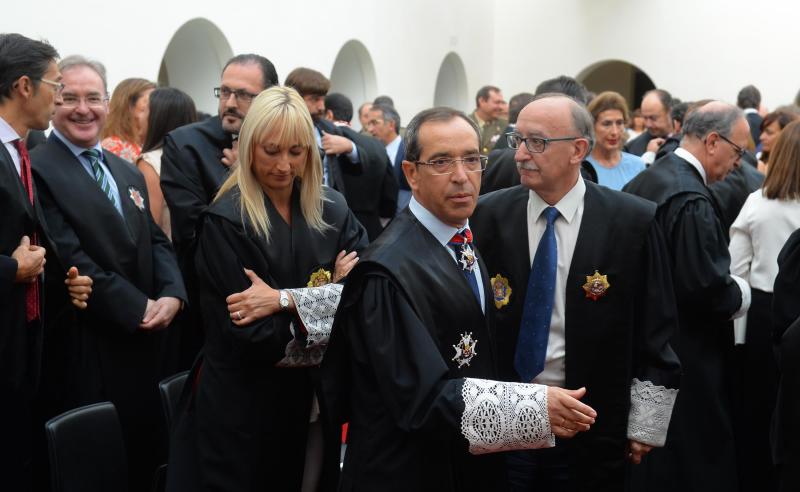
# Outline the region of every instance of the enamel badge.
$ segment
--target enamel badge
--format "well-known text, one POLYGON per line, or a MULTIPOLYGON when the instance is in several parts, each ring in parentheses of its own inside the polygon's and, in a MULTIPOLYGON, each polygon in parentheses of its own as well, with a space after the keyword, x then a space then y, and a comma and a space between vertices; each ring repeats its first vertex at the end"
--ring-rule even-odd
POLYGON ((307 284, 307 287, 319 287, 331 283, 331 273, 323 268, 319 268, 316 272, 312 273, 307 284))
POLYGON ((476 258, 473 250, 470 245, 466 244, 462 249, 460 253, 459 263, 462 269, 466 271, 472 272, 474 268, 476 262, 476 258))
POLYGON ((499 274, 490 280, 490 282, 492 289, 494 301, 496 308, 499 309, 508 304, 509 302, 512 291, 508 279, 499 274))
POLYGON ((139 190, 133 186, 130 186, 128 189, 130 199, 132 200, 135 205, 139 210, 145 211, 144 200, 139 190))
POLYGON ((473 340, 471 331, 470 333, 463 333, 458 344, 453 346, 456 352, 454 357, 451 360, 458 363, 459 370, 464 365, 469 366, 472 359, 477 353, 475 349, 477 344, 477 340, 473 340))
POLYGON ((607 275, 602 275, 596 270, 593 276, 586 276, 586 282, 582 287, 586 294, 586 298, 590 298, 595 301, 606 294, 607 290, 610 288, 610 284, 607 279, 607 275))

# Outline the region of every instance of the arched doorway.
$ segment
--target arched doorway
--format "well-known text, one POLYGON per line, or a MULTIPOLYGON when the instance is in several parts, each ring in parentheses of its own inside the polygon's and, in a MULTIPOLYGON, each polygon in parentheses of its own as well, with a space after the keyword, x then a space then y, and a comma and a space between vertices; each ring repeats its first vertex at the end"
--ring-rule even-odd
POLYGON ((217 113, 218 102, 213 95, 213 88, 218 86, 222 70, 227 60, 234 56, 231 47, 222 31, 211 22, 203 18, 196 18, 185 23, 176 31, 169 43, 162 60, 158 78, 159 85, 178 88, 192 97, 198 110, 213 114, 217 113))
POLYGON ((434 106, 445 106, 464 111, 469 111, 470 102, 467 91, 467 79, 464 65, 459 55, 453 52, 449 52, 445 57, 440 66, 436 81, 434 97, 434 106))
POLYGON ((621 60, 605 60, 593 64, 581 71, 576 78, 586 86, 591 92, 598 93, 609 90, 618 92, 625 98, 631 110, 639 107, 643 94, 656 87, 650 77, 637 66, 621 60))
POLYGON ((336 92, 346 95, 354 105, 354 117, 352 122, 357 128, 361 127, 357 116, 358 107, 364 102, 373 100, 377 94, 376 74, 372 58, 364 44, 357 40, 349 40, 342 47, 336 57, 330 74, 331 87, 330 92, 336 92))

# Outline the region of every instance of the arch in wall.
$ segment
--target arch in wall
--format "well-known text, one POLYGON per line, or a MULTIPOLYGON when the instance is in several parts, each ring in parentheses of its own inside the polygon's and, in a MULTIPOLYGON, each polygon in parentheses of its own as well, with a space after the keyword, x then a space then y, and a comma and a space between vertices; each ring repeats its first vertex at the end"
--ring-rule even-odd
POLYGON ((467 92, 467 82, 466 71, 462 60, 460 56, 454 52, 451 52, 446 55, 441 64, 437 75, 434 96, 434 106, 445 106, 464 111, 469 111, 470 105, 469 96, 467 92))
POLYGON ((354 116, 352 123, 359 127, 357 112, 358 107, 364 102, 373 100, 377 94, 376 74, 371 55, 363 43, 355 39, 351 39, 344 44, 336 56, 330 76, 331 86, 330 92, 336 92, 346 95, 354 105, 354 116))
POLYGON ((158 79, 159 85, 178 88, 192 97, 198 110, 207 112, 213 115, 217 113, 218 101, 213 94, 213 88, 219 85, 220 75, 225 64, 233 55, 232 49, 224 34, 215 24, 204 18, 195 18, 182 25, 175 33, 168 44, 161 62, 158 79))
POLYGON ((595 93, 610 90, 620 93, 626 100, 630 109, 638 108, 644 93, 656 87, 653 81, 645 72, 635 65, 622 60, 603 60, 588 66, 577 75, 576 79, 581 82, 591 91, 595 93))

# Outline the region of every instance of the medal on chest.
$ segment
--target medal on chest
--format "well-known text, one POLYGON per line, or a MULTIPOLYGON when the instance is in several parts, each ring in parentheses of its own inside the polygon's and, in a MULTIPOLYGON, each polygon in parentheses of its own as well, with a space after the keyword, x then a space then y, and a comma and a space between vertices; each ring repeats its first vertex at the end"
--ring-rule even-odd
POLYGON ((462 269, 466 271, 472 272, 475 266, 476 258, 473 250, 469 244, 464 244, 459 253, 458 261, 462 269))
POLYGON ((501 308, 509 303, 512 291, 508 279, 499 274, 498 274, 490 280, 490 282, 492 289, 494 302, 497 309, 501 308))
POLYGON ((130 186, 128 189, 130 199, 131 199, 136 207, 141 211, 145 210, 144 200, 139 190, 135 186, 130 186))
POLYGON ((319 287, 331 283, 331 273, 323 268, 321 268, 316 271, 312 273, 307 284, 308 288, 319 287))
POLYGON ((465 365, 469 366, 472 359, 477 354, 476 350, 477 340, 472 339, 472 332, 468 333, 462 333, 461 339, 457 345, 452 345, 455 350, 455 355, 451 360, 458 363, 458 367, 459 369, 465 365))
POLYGON ((611 286, 607 279, 607 275, 602 275, 596 270, 594 275, 586 276, 586 282, 582 287, 586 294, 586 297, 596 301, 601 297, 603 297, 611 286))

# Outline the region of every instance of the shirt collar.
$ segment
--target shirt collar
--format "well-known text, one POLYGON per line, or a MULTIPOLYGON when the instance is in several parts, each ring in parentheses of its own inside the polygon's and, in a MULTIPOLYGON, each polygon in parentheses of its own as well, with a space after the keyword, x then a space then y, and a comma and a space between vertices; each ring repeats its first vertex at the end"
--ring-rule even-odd
POLYGON ((3 144, 10 143, 20 139, 21 138, 16 132, 1 116, 0 118, 0 138, 3 144))
POLYGON ((83 152, 92 148, 98 150, 101 156, 101 161, 104 160, 103 155, 103 149, 101 145, 99 139, 95 146, 87 148, 88 147, 81 147, 76 145, 71 142, 56 129, 54 127, 53 132, 68 148, 74 155, 75 157, 79 157, 83 152))
POLYGON ((755 108, 746 108, 742 110, 743 114, 759 113, 757 112, 759 111, 755 108))
POLYGON ((700 174, 703 181, 703 183, 707 185, 707 177, 706 172, 700 161, 691 153, 684 148, 680 147, 674 151, 674 154, 690 163, 700 174))
POLYGON ((409 208, 411 212, 417 219, 443 246, 447 247, 448 243, 459 230, 470 227, 468 220, 463 227, 457 228, 444 223, 423 206, 412 196, 409 204, 409 208))
POLYGON ((402 137, 398 134, 390 143, 386 145, 386 149, 388 154, 392 155, 392 158, 394 158, 394 154, 396 154, 397 150, 399 147, 402 140, 402 137))
MULTIPOLYGON (((572 222, 579 207, 583 200, 586 190, 586 186, 583 178, 579 176, 576 183, 567 194, 563 196, 561 200, 553 206, 558 210, 561 216, 565 219, 568 224, 572 222)), ((529 192, 529 202, 531 214, 537 221, 542 212, 550 205, 531 189, 529 192)))

